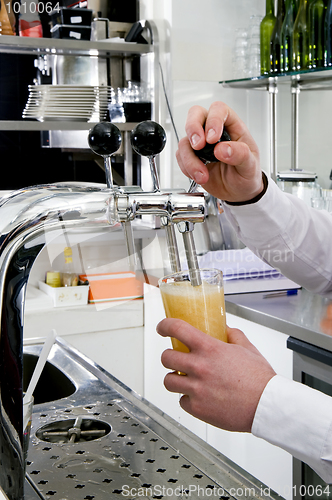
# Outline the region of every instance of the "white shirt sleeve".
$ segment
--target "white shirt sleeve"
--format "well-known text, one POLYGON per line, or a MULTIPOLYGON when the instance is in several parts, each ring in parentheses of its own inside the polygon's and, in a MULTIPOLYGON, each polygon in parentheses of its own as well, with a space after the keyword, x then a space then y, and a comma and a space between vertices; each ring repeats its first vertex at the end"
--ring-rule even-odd
POLYGON ((257 408, 252 427, 253 434, 287 451, 300 460, 306 463, 327 483, 332 483, 332 398, 303 384, 276 375, 268 383, 262 395, 257 408))
POLYGON ((240 240, 265 261, 286 276, 312 292, 328 296, 332 296, 332 254, 331 250, 332 234, 332 215, 327 212, 313 209, 296 197, 282 192, 273 181, 269 178, 267 191, 259 201, 252 204, 235 206, 223 203, 224 212, 234 228, 240 240))

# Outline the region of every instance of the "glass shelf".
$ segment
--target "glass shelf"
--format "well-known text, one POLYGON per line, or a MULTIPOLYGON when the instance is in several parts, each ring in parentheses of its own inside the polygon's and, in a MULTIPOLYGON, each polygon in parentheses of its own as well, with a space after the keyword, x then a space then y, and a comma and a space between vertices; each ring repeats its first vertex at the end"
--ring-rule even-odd
POLYGON ((78 55, 105 57, 113 55, 140 54, 149 53, 154 50, 152 45, 148 44, 140 44, 129 42, 113 42, 108 39, 104 41, 91 41, 45 38, 34 38, 4 35, 0 37, 0 52, 5 53, 9 53, 39 55, 45 54, 78 55))
POLYGON ((220 81, 220 82, 224 87, 233 88, 259 90, 269 90, 270 86, 275 86, 281 84, 288 84, 292 86, 296 86, 299 90, 327 90, 332 89, 332 68, 323 68, 321 69, 310 69, 297 72, 282 73, 271 76, 272 75, 261 76, 250 78, 230 80, 220 81))

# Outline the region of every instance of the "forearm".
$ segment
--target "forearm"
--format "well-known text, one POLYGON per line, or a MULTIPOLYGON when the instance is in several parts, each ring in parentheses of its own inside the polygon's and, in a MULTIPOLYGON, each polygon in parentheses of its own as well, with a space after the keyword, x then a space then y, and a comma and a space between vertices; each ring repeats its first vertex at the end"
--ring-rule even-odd
POLYGON ((261 199, 255 203, 247 205, 232 206, 226 203, 222 203, 225 213, 241 240, 252 250, 272 266, 278 269, 286 276, 313 292, 328 295, 332 293, 332 252, 326 243, 331 240, 332 228, 332 216, 326 212, 314 210, 309 207, 301 200, 294 196, 285 194, 270 179, 267 191, 261 199))
POLYGON ((332 398, 307 386, 279 376, 275 376, 268 383, 262 395, 256 411, 252 427, 253 434, 287 451, 300 460, 308 464, 326 483, 332 483, 332 398))

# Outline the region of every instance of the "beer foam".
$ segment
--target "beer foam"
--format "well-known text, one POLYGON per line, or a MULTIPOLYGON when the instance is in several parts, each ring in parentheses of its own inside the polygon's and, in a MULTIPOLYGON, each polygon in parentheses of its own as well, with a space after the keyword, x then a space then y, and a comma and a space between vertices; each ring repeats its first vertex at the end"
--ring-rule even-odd
POLYGON ((204 282, 200 285, 196 286, 192 286, 190 282, 186 281, 184 282, 161 283, 160 288, 161 292, 167 294, 177 296, 181 296, 185 295, 189 296, 194 295, 196 296, 216 293, 219 293, 219 286, 215 284, 211 284, 204 282))

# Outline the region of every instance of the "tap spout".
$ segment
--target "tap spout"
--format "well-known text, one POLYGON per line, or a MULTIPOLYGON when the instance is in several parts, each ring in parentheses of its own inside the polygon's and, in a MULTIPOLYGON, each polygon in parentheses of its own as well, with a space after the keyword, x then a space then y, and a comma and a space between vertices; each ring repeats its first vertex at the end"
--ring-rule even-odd
POLYGON ((148 193, 142 192, 138 193, 120 193, 116 194, 116 209, 120 221, 132 220, 137 216, 150 214, 165 218, 171 223, 176 223, 184 221, 188 221, 193 223, 198 222, 204 222, 206 214, 206 207, 205 198, 203 193, 189 193, 183 192, 175 193, 153 192, 148 193))

